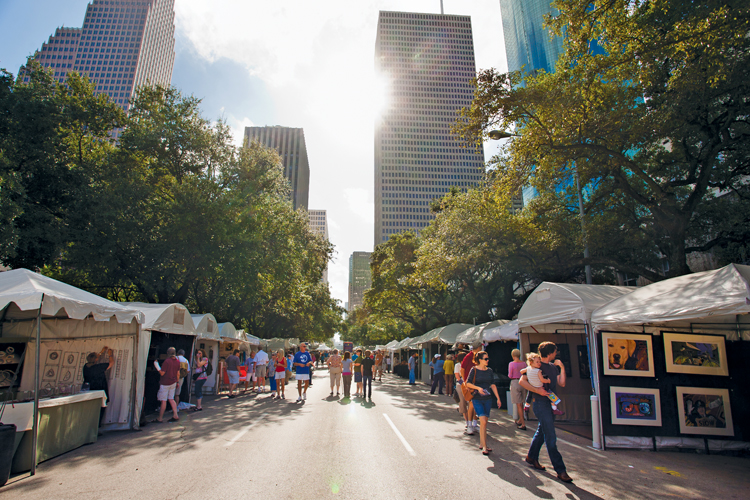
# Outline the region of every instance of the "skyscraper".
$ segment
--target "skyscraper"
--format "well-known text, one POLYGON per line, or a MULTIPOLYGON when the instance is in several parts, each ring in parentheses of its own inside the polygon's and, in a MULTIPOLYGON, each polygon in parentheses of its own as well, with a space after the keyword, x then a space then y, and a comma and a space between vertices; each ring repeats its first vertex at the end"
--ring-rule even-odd
POLYGON ((389 105, 375 131, 375 245, 385 241, 393 234, 408 230, 418 232, 429 223, 433 216, 429 212, 429 202, 444 195, 453 185, 467 190, 481 181, 484 171, 483 154, 463 147, 464 143, 451 134, 450 129, 457 119, 457 111, 472 104, 473 89, 469 81, 476 76, 471 21, 468 16, 388 12, 380 11, 376 43, 376 71, 389 81, 389 105))
MULTIPOLYGON (((128 109, 128 100, 138 86, 146 84, 170 85, 175 56, 174 21, 174 0, 93 0, 87 7, 82 28, 61 27, 57 30, 33 57, 43 66, 53 70, 55 79, 64 84, 71 70, 87 75, 96 83, 95 94, 106 94, 124 109, 128 109)), ((23 67, 19 72, 26 83, 30 80, 23 67)))
POLYGON ((292 189, 292 198, 294 209, 302 208, 307 209, 309 193, 309 177, 310 173, 304 133, 303 129, 278 126, 266 126, 262 127, 245 127, 245 142, 249 143, 254 140, 265 146, 276 149, 281 156, 283 165, 284 175, 289 181, 292 189))
POLYGON ((350 257, 349 262, 349 281, 347 309, 349 312, 363 304, 364 294, 372 285, 370 265, 371 252, 358 252, 354 251, 350 257))
MULTIPOLYGON (((311 210, 308 211, 310 228, 313 232, 322 236, 329 241, 329 237, 327 221, 327 214, 326 210, 311 210)), ((322 280, 324 283, 328 283, 328 271, 327 267, 324 271, 322 280)))
POLYGON ((551 0, 500 0, 501 12, 508 68, 509 71, 519 71, 523 67, 525 72, 530 72, 541 69, 549 73, 554 72, 557 58, 563 51, 563 40, 559 37, 550 38, 550 32, 543 27, 544 15, 553 15, 557 13, 551 4, 551 0))

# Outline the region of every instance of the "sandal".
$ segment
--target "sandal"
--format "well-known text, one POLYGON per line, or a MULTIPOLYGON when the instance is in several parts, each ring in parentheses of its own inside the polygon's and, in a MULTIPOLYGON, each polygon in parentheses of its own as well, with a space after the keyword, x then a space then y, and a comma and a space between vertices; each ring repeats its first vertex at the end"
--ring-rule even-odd
POLYGON ((527 428, 524 424, 523 426, 519 426, 518 429, 519 430, 527 430, 527 428))
POLYGON ((158 423, 160 424, 165 422, 162 420, 155 419, 150 422, 152 423, 158 423))
POLYGON ((488 448, 482 448, 482 446, 479 446, 480 451, 481 450, 486 449, 486 451, 491 452, 493 451, 492 448, 486 447, 488 448))
POLYGON ((178 418, 171 418, 167 421, 170 422, 179 422, 180 419, 178 418))
POLYGON ((490 449, 485 449, 487 450, 483 450, 482 453, 485 456, 491 455, 490 454, 492 450, 490 449))

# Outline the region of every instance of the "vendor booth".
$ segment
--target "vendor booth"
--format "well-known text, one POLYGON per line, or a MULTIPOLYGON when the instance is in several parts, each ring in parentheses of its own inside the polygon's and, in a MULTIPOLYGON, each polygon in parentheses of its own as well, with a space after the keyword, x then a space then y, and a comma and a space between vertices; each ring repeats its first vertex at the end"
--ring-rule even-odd
MULTIPOLYGON (((221 349, 221 343, 220 330, 213 315, 209 314, 191 314, 196 334, 196 350, 201 349, 210 362, 213 369, 211 374, 207 376, 207 380, 204 385, 202 390, 204 394, 215 394, 217 390, 218 370, 215 368, 219 366, 219 360, 221 349)), ((195 356, 191 360, 191 368, 194 363, 195 356)))
POLYGON ((392 352, 393 359, 392 366, 393 373, 403 378, 408 378, 409 374, 409 370, 406 362, 409 355, 408 345, 414 339, 408 337, 400 341, 397 341, 393 346, 388 349, 392 352))
POLYGON ((556 420, 591 423, 591 398, 596 380, 592 378, 589 360, 589 331, 592 312, 616 299, 632 292, 636 288, 602 285, 574 284, 543 282, 528 297, 518 314, 518 323, 520 343, 523 361, 526 353, 536 351, 540 342, 551 341, 557 345, 558 350, 557 359, 561 360, 566 370, 567 382, 565 388, 560 388, 558 396, 562 399, 559 408, 566 413, 556 420))
POLYGON ((456 343, 457 336, 473 325, 467 324, 456 323, 445 326, 436 328, 414 339, 409 343, 409 347, 416 349, 420 348, 421 380, 425 382, 431 382, 431 369, 429 365, 435 354, 441 354, 444 361, 450 346, 456 343))
POLYGON ((2 400, 9 401, 0 410, 0 422, 16 424, 17 432, 12 446, 17 449, 11 470, 19 472, 31 469, 33 475, 37 463, 97 440, 99 423, 106 430, 137 428, 143 385, 139 384, 145 363, 140 325, 144 322, 144 314, 132 307, 116 303, 66 284, 24 269, 0 272, 0 365, 2 400), (103 390, 87 391, 83 374, 88 355, 93 352, 99 355, 96 366, 105 364, 108 398, 103 390))
POLYGON ((611 302, 593 312, 592 321, 599 362, 597 367, 601 422, 601 437, 606 447, 624 447, 653 449, 679 447, 712 450, 750 449, 750 371, 746 368, 750 354, 750 266, 732 264, 721 269, 686 275, 650 284, 611 302))
MULTIPOLYGON (((144 343, 149 347, 144 355, 146 359, 145 369, 143 403, 143 418, 147 414, 158 410, 160 405, 157 396, 159 390, 161 377, 154 365, 154 360, 160 363, 167 358, 167 351, 169 347, 174 347, 177 351, 184 350, 186 359, 192 362, 192 356, 195 337, 195 329, 189 313, 186 307, 180 304, 155 304, 136 302, 124 303, 139 310, 145 315, 144 332, 144 343)), ((180 401, 188 401, 189 395, 188 389, 190 377, 186 377, 180 401)))

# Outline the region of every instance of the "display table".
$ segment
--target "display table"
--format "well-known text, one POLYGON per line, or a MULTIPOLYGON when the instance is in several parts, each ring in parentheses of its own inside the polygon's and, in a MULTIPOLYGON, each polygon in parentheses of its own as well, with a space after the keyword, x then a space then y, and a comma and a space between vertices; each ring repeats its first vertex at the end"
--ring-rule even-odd
MULTIPOLYGON (((101 408, 106 406, 106 396, 104 391, 89 391, 74 395, 39 400, 39 420, 37 446, 37 464, 84 445, 97 441, 99 420, 101 408)), ((8 404, 3 415, 3 423, 17 425, 16 448, 11 471, 15 473, 27 471, 31 469, 33 413, 33 402, 8 404)))

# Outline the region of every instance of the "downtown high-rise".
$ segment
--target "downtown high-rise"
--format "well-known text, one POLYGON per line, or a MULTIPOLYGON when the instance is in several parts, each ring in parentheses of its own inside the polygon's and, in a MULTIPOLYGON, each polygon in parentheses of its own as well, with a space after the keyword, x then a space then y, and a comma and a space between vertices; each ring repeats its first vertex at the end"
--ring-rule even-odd
MULTIPOLYGON (((312 232, 322 237, 327 241, 329 241, 329 234, 327 220, 327 210, 320 210, 310 209, 308 212, 309 222, 309 226, 312 232)), ((324 283, 328 283, 328 266, 324 269, 322 280, 324 283)))
POLYGON ((302 128, 296 128, 277 126, 266 126, 262 127, 245 127, 245 145, 257 140, 262 145, 277 150, 282 160, 282 166, 285 178, 289 181, 291 189, 291 199, 293 203, 294 209, 307 209, 309 194, 309 180, 310 172, 304 132, 302 128))
POLYGON ((472 104, 473 93, 472 80, 476 75, 471 19, 467 16, 380 11, 377 31, 375 64, 377 73, 388 83, 388 106, 375 130, 375 225, 374 244, 378 245, 394 234, 409 230, 419 233, 433 218, 429 208, 430 201, 443 196, 454 186, 466 190, 476 185, 483 179, 484 169, 483 154, 470 148, 451 133, 451 126, 456 122, 459 110, 472 104))
POLYGON ((363 304, 365 292, 371 288, 372 284, 370 262, 371 256, 371 252, 362 252, 356 251, 351 254, 349 261, 349 276, 348 297, 347 310, 350 312, 363 304))
MULTIPOLYGON (((33 57, 44 67, 50 69, 58 82, 65 83, 70 73, 74 71, 87 76, 95 83, 95 94, 106 94, 126 111, 129 107, 128 100, 140 85, 170 85, 175 57, 174 18, 174 0, 93 0, 87 7, 82 28, 60 27, 33 57)), ((24 67, 19 72, 24 82, 30 81, 24 67)))
POLYGON ((563 51, 563 39, 554 35, 543 26, 545 15, 554 15, 558 12, 551 4, 551 0, 500 0, 501 13, 508 68, 509 72, 522 70, 526 73, 531 73, 537 70, 543 70, 548 73, 554 72, 557 59, 563 51))

